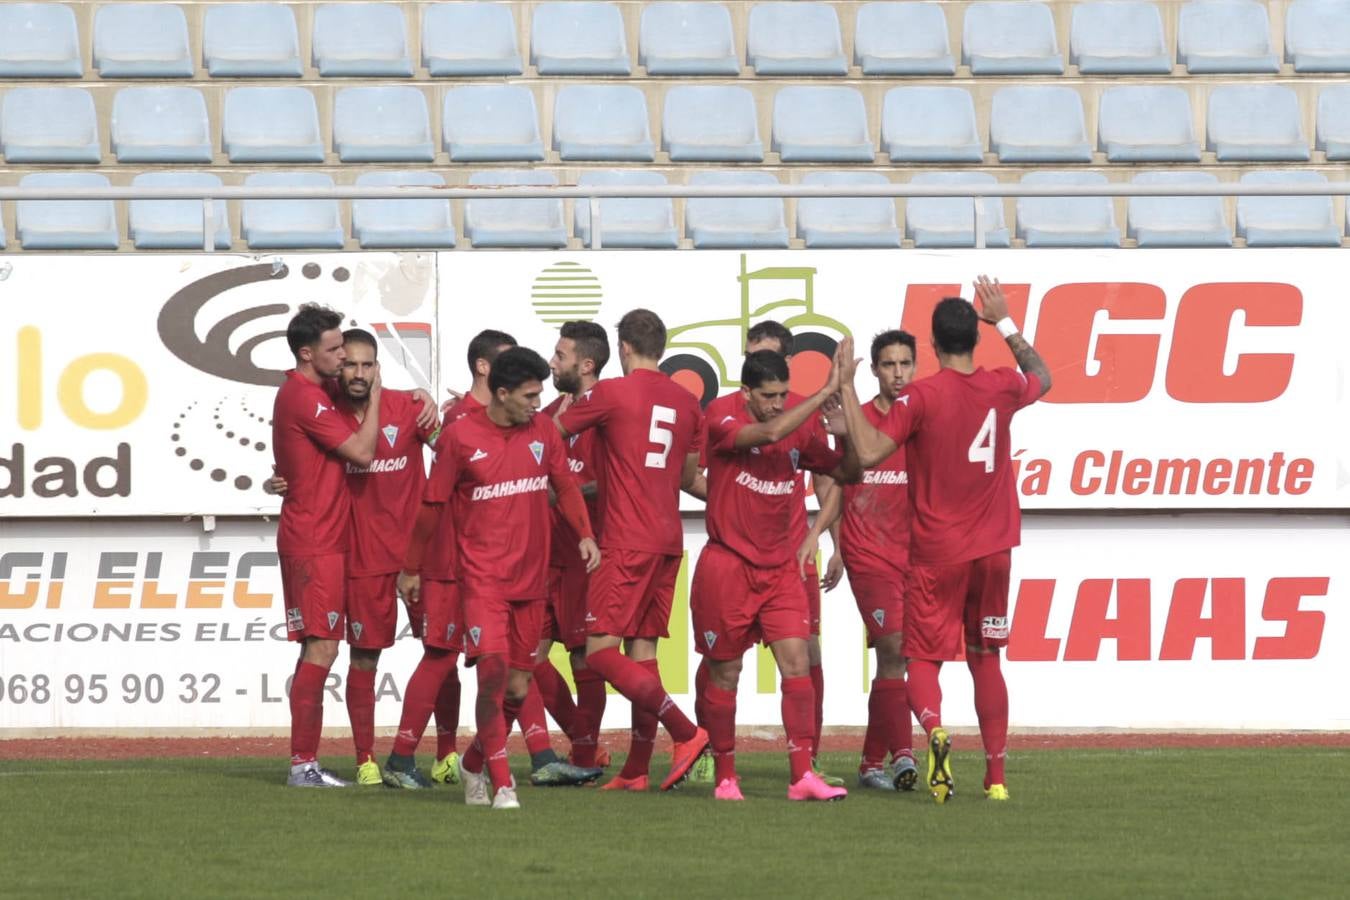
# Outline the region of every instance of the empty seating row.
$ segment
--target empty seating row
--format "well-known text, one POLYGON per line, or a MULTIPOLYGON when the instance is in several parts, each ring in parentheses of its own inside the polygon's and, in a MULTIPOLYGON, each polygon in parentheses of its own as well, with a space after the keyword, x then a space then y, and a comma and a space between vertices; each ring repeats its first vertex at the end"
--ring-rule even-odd
MULTIPOLYGON (((444 90, 438 142, 424 90, 411 86, 349 87, 334 92, 330 147, 341 162, 434 162, 442 148, 451 162, 540 161, 547 157, 533 90, 521 85, 463 85, 444 90)), ((870 126, 863 92, 849 87, 795 85, 779 88, 773 97, 771 148, 784 163, 875 162, 878 145, 892 163, 931 162, 982 163, 985 149, 970 92, 950 85, 894 87, 883 96, 879 141, 870 126)), ((1132 85, 1107 88, 1101 93, 1095 146, 1089 135, 1080 93, 1069 87, 1020 85, 998 89, 992 96, 987 148, 1004 163, 1093 162, 1094 146, 1111 162, 1199 162, 1202 157, 1188 90, 1173 86, 1132 85)), ((121 87, 113 97, 108 129, 111 154, 122 163, 211 163, 216 141, 203 91, 187 86, 121 87)), ((224 92, 219 144, 231 163, 323 163, 329 147, 313 92, 303 87, 240 87, 224 92)), ((674 162, 761 162, 766 157, 753 93, 744 87, 720 85, 678 85, 664 93, 659 148, 674 162)), ((0 147, 8 163, 99 163, 104 153, 94 99, 88 89, 68 87, 22 87, 0 97, 0 147)), ((572 85, 556 91, 551 145, 563 161, 654 161, 657 154, 645 92, 630 85, 572 85)), ((1307 161, 1312 157, 1296 92, 1280 85, 1230 85, 1211 88, 1207 101, 1205 143, 1218 161, 1307 161)), ((1331 85, 1319 92, 1315 141, 1328 160, 1350 159, 1350 85, 1331 85)))
MULTIPOLYGON (((637 62, 651 75, 738 75, 742 58, 759 75, 845 75, 849 70, 838 14, 832 5, 812 2, 764 2, 751 5, 742 55, 727 6, 712 2, 657 2, 642 5, 637 62)), ((1257 0, 1191 0, 1180 7, 1175 52, 1167 43, 1159 6, 1144 0, 1110 0, 1073 5, 1068 61, 1086 74, 1169 74, 1174 60, 1192 73, 1279 72, 1281 59, 1274 44, 1267 6, 1257 0)), ((313 9, 310 62, 322 77, 409 77, 416 73, 403 7, 396 3, 324 3, 313 9)), ((432 77, 519 75, 526 69, 512 7, 492 2, 450 2, 421 5, 421 64, 432 77)), ((294 9, 276 1, 208 5, 202 17, 201 64, 211 77, 299 77, 305 72, 294 9)), ((169 2, 101 4, 93 21, 93 67, 103 78, 192 77, 196 70, 184 8, 169 2)), ((617 4, 602 2, 543 2, 533 5, 528 58, 539 75, 627 75, 633 72, 623 16, 617 4)), ((951 75, 957 71, 945 12, 939 3, 890 1, 861 4, 856 13, 852 61, 866 75, 951 75)), ((1066 70, 1052 10, 1045 2, 971 2, 962 19, 960 60, 974 75, 1059 74, 1066 70)), ((70 6, 54 3, 0 4, 0 77, 82 77, 84 70, 75 15, 70 6)), ((1293 0, 1286 9, 1284 58, 1298 72, 1350 72, 1350 7, 1345 0, 1293 0)))
MULTIPOLYGON (((790 246, 784 201, 776 198, 690 198, 685 205, 685 233, 695 248, 784 248, 790 246)), ((895 202, 888 198, 805 198, 797 200, 796 233, 808 248, 901 247, 895 202)), ((1117 247, 1122 244, 1112 199, 1100 197, 1026 198, 1016 200, 1016 235, 1029 247, 1117 247)), ((243 240, 251 249, 341 249, 346 236, 337 200, 243 200, 239 223, 243 240)), ((449 199, 352 200, 351 237, 363 248, 450 248, 456 245, 456 231, 449 199)), ((1220 197, 1130 197, 1126 233, 1142 247, 1231 247, 1232 235, 1220 197)), ((1342 231, 1331 197, 1238 197, 1236 230, 1249 246, 1340 246, 1342 231)), ((26 200, 16 203, 17 232, 23 249, 117 249, 120 237, 113 201, 26 200)), ((464 233, 474 247, 564 247, 569 239, 563 200, 539 199, 472 199, 465 202, 464 233)), ((601 243, 605 247, 676 248, 679 243, 673 200, 657 198, 599 200, 601 243)), ((203 243, 203 206, 197 201, 135 200, 128 202, 127 231, 134 246, 145 249, 200 249, 203 243)), ((904 235, 917 247, 971 247, 975 242, 973 201, 963 198, 909 198, 905 204, 904 235)), ((332 177, 320 172, 271 172, 248 175, 244 184, 279 187, 332 187, 332 177)), ((470 185, 553 185, 558 179, 549 172, 500 170, 473 173, 470 185)), ((779 184, 773 173, 749 171, 704 171, 691 174, 690 185, 779 184)), ((137 175, 134 186, 219 186, 220 178, 208 172, 162 172, 137 175)), ((586 171, 578 180, 581 185, 666 184, 661 172, 640 171, 586 171)), ((109 184, 99 173, 52 173, 27 174, 19 184, 28 187, 83 187, 109 184)), ((444 185, 439 175, 425 172, 370 172, 357 177, 356 185, 444 185)), ((808 172, 801 182, 807 185, 867 185, 888 183, 881 172, 808 172)), ((1011 246, 1002 200, 982 200, 986 245, 1011 246)), ((1047 171, 1026 174, 1021 183, 1064 186, 1105 184, 1102 173, 1047 171)), ((1310 171, 1262 171, 1243 174, 1243 184, 1326 184, 1326 177, 1310 171)), ((988 173, 937 172, 916 174, 911 183, 986 186, 997 183, 988 173)), ((1217 183, 1212 173, 1140 172, 1132 183, 1157 185, 1217 183)), ((584 246, 595 246, 589 202, 574 202, 573 231, 584 246)), ((225 203, 216 203, 210 238, 218 250, 231 247, 231 232, 225 203)))

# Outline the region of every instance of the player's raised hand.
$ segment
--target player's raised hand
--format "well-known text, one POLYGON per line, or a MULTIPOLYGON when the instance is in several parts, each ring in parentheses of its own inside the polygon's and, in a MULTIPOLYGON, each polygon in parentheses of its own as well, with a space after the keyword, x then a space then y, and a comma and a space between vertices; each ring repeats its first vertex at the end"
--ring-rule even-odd
POLYGON ((420 575, 416 573, 400 572, 397 581, 397 595, 409 605, 416 605, 420 592, 420 575))
POLYGON ((839 437, 846 436, 848 432, 846 419, 843 412, 842 404, 836 395, 822 404, 822 421, 827 433, 839 437))
POLYGON ((815 558, 818 551, 818 539, 814 532, 808 532, 807 536, 800 545, 796 554, 799 570, 799 575, 804 581, 807 576, 805 567, 807 561, 815 558))
POLYGON ((854 357, 854 342, 852 336, 847 336, 840 341, 836 349, 834 367, 838 374, 838 382, 840 386, 852 386, 856 377, 857 366, 861 360, 854 357))
POLYGON ((440 412, 443 417, 448 416, 449 412, 460 402, 463 400, 464 394, 446 387, 446 392, 450 395, 448 399, 441 404, 440 412))
POLYGON ((439 419, 434 399, 428 391, 418 388, 411 392, 412 399, 422 405, 416 420, 417 427, 424 431, 434 431, 439 423, 439 419))
POLYGON ((595 540, 591 538, 584 538, 579 543, 578 547, 581 558, 585 565, 587 574, 593 572, 599 567, 601 559, 601 552, 595 540))
POLYGON ((371 376, 368 398, 373 400, 379 397, 382 392, 382 378, 378 364, 376 364, 372 378, 371 376))
POLYGON ((825 572, 821 579, 822 589, 826 592, 831 591, 840 585, 844 572, 843 558, 837 553, 833 553, 827 564, 825 572))
POLYGON ((995 279, 991 281, 986 275, 980 275, 973 284, 977 300, 976 307, 977 315, 986 323, 995 324, 1008 316, 1008 306, 999 281, 995 279))
POLYGON ((286 479, 280 476, 276 465, 272 465, 273 476, 264 483, 263 488, 265 493, 284 496, 287 492, 288 488, 288 483, 286 479))

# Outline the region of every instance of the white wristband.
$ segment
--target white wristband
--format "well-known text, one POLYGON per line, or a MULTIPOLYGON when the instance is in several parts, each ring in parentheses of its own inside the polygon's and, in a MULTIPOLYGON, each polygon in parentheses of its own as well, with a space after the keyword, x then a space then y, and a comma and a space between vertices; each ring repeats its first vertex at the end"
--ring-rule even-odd
POLYGON ((1019 328, 1011 317, 1006 316, 998 321, 995 326, 1000 335, 1006 339, 1019 332, 1019 328))

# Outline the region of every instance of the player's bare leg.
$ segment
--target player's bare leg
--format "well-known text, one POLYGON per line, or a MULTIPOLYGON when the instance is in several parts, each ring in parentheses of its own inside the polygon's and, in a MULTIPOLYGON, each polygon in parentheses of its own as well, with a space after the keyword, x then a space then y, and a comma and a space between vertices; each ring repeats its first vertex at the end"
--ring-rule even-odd
POLYGON ((351 647, 349 653, 349 668, 347 676, 345 699, 351 727, 357 766, 357 784, 365 786, 382 784, 381 772, 374 759, 374 717, 376 676, 381 650, 351 647))
POLYGON ((903 633, 896 632, 875 637, 873 643, 876 659, 876 671, 869 695, 868 723, 859 770, 859 784, 864 787, 886 790, 912 790, 917 780, 917 768, 913 758, 911 716, 905 684, 905 661, 903 655, 903 633), (884 771, 888 752, 893 763, 893 772, 884 771))
POLYGON ((287 783, 292 786, 321 787, 342 787, 348 784, 332 773, 319 767, 317 757, 322 730, 323 714, 323 695, 328 674, 338 655, 339 642, 333 639, 308 637, 303 642, 290 690, 291 736, 291 772, 287 783))
POLYGON ((701 668, 705 675, 700 686, 700 703, 703 715, 703 726, 708 730, 714 768, 712 779, 715 784, 714 799, 736 801, 743 800, 735 767, 735 726, 737 691, 743 664, 743 657, 727 660, 713 660, 705 657, 701 668))
POLYGON ((814 689, 811 683, 808 644, 804 638, 786 638, 769 643, 781 676, 782 714, 786 736, 791 775, 788 797, 793 800, 837 800, 847 796, 847 789, 827 785, 812 769, 811 750, 814 720, 814 689))
POLYGON ((1001 671, 999 650, 967 646, 967 663, 973 679, 975 707, 986 757, 986 773, 984 783, 986 797, 993 800, 1007 800, 1009 796, 1006 785, 1005 768, 1009 709, 1006 683, 1001 671))

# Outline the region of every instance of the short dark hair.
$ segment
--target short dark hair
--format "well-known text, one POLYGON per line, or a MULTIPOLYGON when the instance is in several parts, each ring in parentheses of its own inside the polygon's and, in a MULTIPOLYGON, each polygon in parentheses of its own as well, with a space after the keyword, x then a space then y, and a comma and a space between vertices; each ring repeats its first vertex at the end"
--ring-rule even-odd
POLYGON ((874 336, 871 345, 871 362, 874 367, 878 362, 882 351, 887 347, 893 345, 902 345, 909 348, 913 356, 917 359, 917 343, 914 335, 902 330, 893 329, 880 332, 874 336))
POLYGON ((572 340, 579 358, 592 360, 594 364, 594 373, 597 377, 608 361, 610 354, 607 332, 604 327, 595 322, 577 320, 564 323, 560 329, 560 337, 572 340))
POLYGON ((973 351, 978 340, 978 327, 979 321, 976 311, 970 302, 960 297, 948 297, 942 299, 935 307, 932 316, 932 335, 938 351, 947 354, 965 354, 973 351))
POLYGON ((351 343, 363 344, 372 348, 375 352, 376 357, 378 358, 378 343, 374 335, 367 330, 356 328, 352 328, 343 332, 343 338, 344 344, 351 343))
POLYGON ((767 339, 776 340, 780 347, 780 352, 785 356, 791 356, 794 351, 794 337, 790 330, 780 323, 774 320, 763 320, 752 326, 747 333, 746 345, 767 339))
POLYGON ((528 347, 514 346, 498 354, 491 364, 488 385, 494 396, 499 387, 512 391, 530 381, 544 382, 550 375, 550 369, 547 362, 537 353, 528 347))
POLYGON ((516 347, 518 342, 510 335, 502 331, 491 329, 485 329, 477 334, 469 343, 467 354, 467 363, 471 375, 477 375, 476 364, 477 359, 486 360, 491 367, 497 357, 501 347, 505 346, 516 347))
POLYGON ((639 308, 627 312, 620 320, 617 327, 617 334, 620 341, 628 344, 637 355, 651 359, 660 359, 664 353, 667 336, 666 327, 657 314, 649 310, 639 308))
POLYGON ((761 387, 765 382, 772 381, 789 382, 790 372, 785 356, 774 351, 765 349, 753 352, 746 356, 741 370, 741 382, 743 386, 753 389, 761 387))
POLYGON ((288 324, 286 334, 288 345, 293 355, 297 355, 302 347, 309 347, 317 343, 325 332, 342 328, 342 313, 325 306, 313 303, 306 303, 301 305, 288 324))

